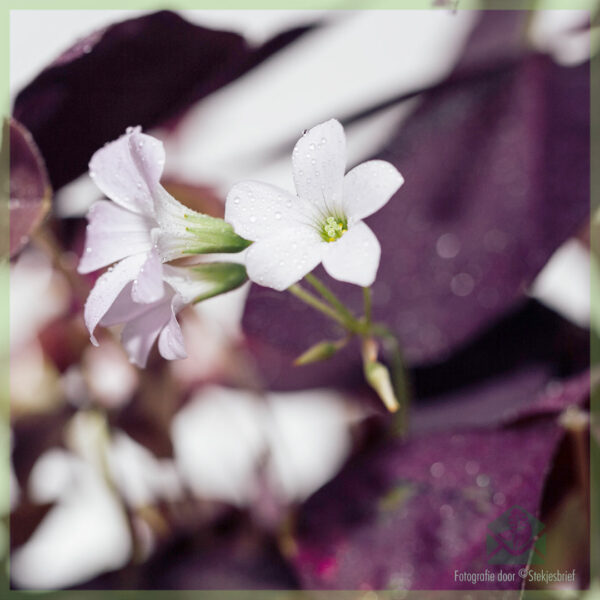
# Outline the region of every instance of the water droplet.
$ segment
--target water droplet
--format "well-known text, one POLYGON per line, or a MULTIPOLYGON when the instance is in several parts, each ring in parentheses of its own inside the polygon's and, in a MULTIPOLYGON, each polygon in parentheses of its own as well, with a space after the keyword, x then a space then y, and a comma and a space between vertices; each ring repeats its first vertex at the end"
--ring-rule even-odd
POLYGON ((327 140, 324 136, 322 139, 321 137, 320 143, 321 145, 325 145, 327 142, 327 140))
POLYGON ((280 220, 282 217, 281 212, 275 212, 275 216, 274 214, 276 220, 280 220))
POLYGON ((438 462, 431 464, 430 471, 431 475, 435 478, 441 478, 444 474, 445 472, 445 468, 443 464, 444 463, 438 462))
POLYGON ((465 471, 470 475, 474 475, 478 473, 480 468, 479 464, 475 461, 468 461, 465 466, 465 471))
POLYGON ((489 476, 482 474, 481 474, 476 477, 476 482, 479 487, 486 487, 490 484, 490 480, 489 476))
POLYGON ((460 250, 460 242, 457 236, 452 233, 445 233, 439 237, 436 243, 436 252, 441 258, 448 259, 456 257, 460 250))
POLYGON ((501 506, 505 504, 506 499, 505 495, 501 492, 498 492, 493 495, 493 503, 499 506, 501 506))
POLYGON ((475 283, 473 278, 470 274, 466 273, 459 273, 453 277, 450 283, 451 290, 456 296, 463 297, 467 296, 473 291, 475 283))
POLYGON ((257 219, 255 215, 251 215, 249 219, 251 223, 255 223, 257 219))
POLYGON ((309 146, 309 150, 312 151, 316 150, 315 149, 315 144, 313 143, 312 142, 309 146))
POLYGON ((87 247, 86 249, 86 253, 90 253, 92 252, 92 248, 91 247, 87 247))
POLYGON ((506 247, 508 243, 508 237, 506 233, 498 229, 492 229, 485 234, 483 240, 485 248, 490 252, 495 252, 499 253, 503 251, 506 247))

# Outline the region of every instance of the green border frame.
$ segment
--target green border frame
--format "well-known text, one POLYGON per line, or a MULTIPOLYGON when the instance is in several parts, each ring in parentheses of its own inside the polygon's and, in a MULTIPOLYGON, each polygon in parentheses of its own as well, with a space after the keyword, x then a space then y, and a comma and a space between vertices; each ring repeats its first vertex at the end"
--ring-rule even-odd
MULTIPOLYGON (((10 115, 9 77, 10 10, 81 10, 98 9, 149 10, 165 9, 289 10, 317 9, 328 10, 393 9, 398 10, 415 9, 444 10, 433 6, 433 0, 185 0, 154 0, 55 0, 51 5, 45 0, 6 0, 0 12, 0 113, 2 117, 10 115)), ((0 574, 0 595, 4 598, 23 598, 32 594, 41 594, 50 600, 94 600, 106 596, 119 600, 140 600, 145 597, 160 598, 165 597, 183 600, 367 600, 517 600, 520 596, 518 592, 499 592, 470 590, 452 591, 371 592, 367 591, 164 591, 157 590, 17 592, 8 589, 7 575, 3 570, 0 574)), ((0 378, 0 517, 7 506, 10 485, 8 465, 10 457, 9 430, 10 415, 9 398, 9 271, 5 260, 0 265, 0 378)), ((591 581, 598 585, 593 592, 525 592, 524 597, 533 600, 571 599, 585 596, 587 600, 600 600, 600 447, 592 448, 590 460, 591 494, 591 520, 590 553, 591 581)), ((458 0, 458 10, 599 10, 599 2, 590 0, 458 0)), ((600 57, 591 64, 591 199, 600 196, 600 176, 594 176, 594 166, 600 167, 600 57)), ((8 156, 0 164, 0 188, 8 198, 8 156)), ((591 336, 591 355, 593 362, 600 362, 600 337, 591 336)), ((600 285, 591 289, 592 311, 600 315, 600 285)), ((593 393, 591 403, 591 415, 600 414, 600 393, 593 393)), ((8 203, 0 202, 0 223, 8 223, 8 203)), ((8 239, 1 239, 1 256, 7 256, 8 239)), ((4 550, 2 534, 0 530, 0 561, 4 550)))

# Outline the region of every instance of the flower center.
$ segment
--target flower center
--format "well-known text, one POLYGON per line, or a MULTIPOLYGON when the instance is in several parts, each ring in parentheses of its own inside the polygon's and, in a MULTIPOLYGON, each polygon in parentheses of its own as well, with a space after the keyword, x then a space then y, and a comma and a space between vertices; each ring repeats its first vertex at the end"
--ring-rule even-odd
POLYGON ((327 242, 333 242, 339 239, 348 229, 348 220, 344 217, 339 217, 329 216, 322 225, 320 230, 320 234, 323 240, 327 242))

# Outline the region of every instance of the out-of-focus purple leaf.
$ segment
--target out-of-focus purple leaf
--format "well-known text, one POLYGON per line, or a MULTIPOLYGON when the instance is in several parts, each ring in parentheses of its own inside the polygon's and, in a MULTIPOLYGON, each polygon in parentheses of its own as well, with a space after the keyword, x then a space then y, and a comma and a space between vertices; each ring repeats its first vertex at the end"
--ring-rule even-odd
MULTIPOLYGON (((516 423, 496 430, 460 430, 423 436, 407 441, 385 441, 353 460, 337 478, 314 495, 303 507, 299 517, 295 539, 298 549, 294 559, 303 587, 316 589, 518 589, 523 582, 516 573, 519 567, 489 564, 486 554, 487 526, 514 505, 538 517, 544 483, 563 432, 554 414, 516 423), (514 581, 470 583, 455 580, 455 571, 483 572, 487 569, 497 575, 500 570, 515 574, 514 581)), ((565 391, 568 397, 562 404, 579 403, 588 396, 584 387, 577 396, 565 391)))
POLYGON ((14 119, 9 119, 5 124, 3 138, 8 143, 10 160, 9 195, 8 201, 10 234, 9 239, 9 253, 11 258, 23 248, 42 221, 49 209, 52 192, 44 162, 36 145, 29 131, 22 125, 14 119))
POLYGON ((242 37, 234 33, 210 29, 191 24, 172 12, 163 11, 115 24, 76 43, 43 71, 16 97, 14 115, 30 129, 46 160, 51 180, 56 189, 83 173, 93 152, 122 133, 130 125, 154 126, 176 116, 191 104, 235 79, 297 38, 311 27, 302 27, 282 33, 258 48, 251 48, 242 37))
MULTIPOLYGON (((561 68, 547 57, 536 54, 497 71, 430 92, 378 156, 395 164, 406 178, 406 183, 385 207, 367 220, 382 244, 381 264, 374 288, 374 314, 398 334, 407 360, 414 365, 440 360, 472 338, 523 297, 523 293, 557 247, 581 228, 589 217, 589 65, 561 68)), ((249 298, 244 321, 268 385, 288 388, 295 375, 287 362, 320 339, 332 336, 332 325, 311 310, 301 308, 297 300, 254 285, 249 298)), ((352 349, 326 365, 305 366, 302 377, 317 380, 326 368, 341 381, 348 375, 340 372, 352 349)), ((333 282, 332 287, 348 304, 360 310, 362 293, 355 286, 333 282)), ((315 273, 324 277, 322 268, 315 273)))
POLYGON ((168 547, 154 557, 144 569, 143 585, 149 589, 224 590, 289 590, 298 588, 298 584, 292 569, 282 557, 273 539, 235 520, 211 531, 197 532, 197 536, 183 538, 168 547))
POLYGON ((590 387, 589 370, 589 333, 570 323, 535 301, 529 301, 523 308, 498 323, 475 341, 440 364, 424 366, 412 371, 413 385, 418 401, 413 404, 414 409, 411 419, 411 432, 420 434, 433 431, 461 427, 485 427, 494 426, 506 419, 544 413, 562 409, 571 396, 582 397, 590 387))

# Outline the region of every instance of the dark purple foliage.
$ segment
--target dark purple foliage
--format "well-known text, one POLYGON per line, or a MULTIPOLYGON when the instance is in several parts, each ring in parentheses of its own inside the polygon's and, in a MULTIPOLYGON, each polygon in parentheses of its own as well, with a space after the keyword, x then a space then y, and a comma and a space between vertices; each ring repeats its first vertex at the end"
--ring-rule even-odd
POLYGON ((76 43, 49 66, 16 97, 14 115, 30 129, 47 163, 51 181, 56 189, 83 173, 93 152, 107 142, 121 135, 127 126, 140 124, 145 128, 155 126, 180 113, 191 104, 235 79, 307 31, 307 26, 280 34, 259 48, 251 48, 241 36, 230 32, 214 30, 191 24, 172 12, 163 11, 115 24, 76 43))
POLYGON ((43 160, 29 131, 14 119, 10 119, 5 130, 8 134, 10 153, 10 197, 9 201, 10 243, 9 249, 11 257, 21 250, 29 240, 30 236, 40 224, 48 211, 52 192, 43 160))
MULTIPOLYGON (((455 579, 455 571, 483 572, 487 569, 497 575, 500 570, 516 574, 519 567, 489 564, 486 553, 487 526, 515 505, 538 518, 543 487, 563 431, 557 423, 556 413, 493 430, 457 430, 419 437, 405 442, 385 441, 352 461, 340 476, 317 493, 303 506, 298 520, 296 541, 299 547, 294 561, 304 587, 313 589, 519 589, 523 581, 517 576, 510 582, 481 582, 476 585, 455 579)), ((576 395, 570 386, 558 404, 580 403, 588 395, 581 385, 576 395)))

